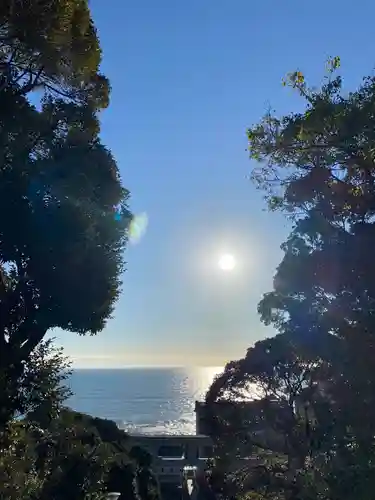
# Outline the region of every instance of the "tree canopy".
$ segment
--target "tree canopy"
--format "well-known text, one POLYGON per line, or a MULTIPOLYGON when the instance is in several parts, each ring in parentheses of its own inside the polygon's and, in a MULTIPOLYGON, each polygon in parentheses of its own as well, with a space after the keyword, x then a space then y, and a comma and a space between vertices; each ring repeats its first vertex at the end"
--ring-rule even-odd
POLYGON ((206 397, 210 422, 209 427, 216 446, 216 468, 226 471, 226 485, 235 494, 247 494, 250 490, 274 499, 282 491, 292 493, 307 491, 307 482, 312 462, 323 456, 332 446, 331 421, 331 406, 320 384, 327 372, 327 363, 283 334, 256 343, 241 360, 230 362, 222 373, 215 379, 206 397), (247 457, 253 457, 250 467, 242 460, 247 457))
MULTIPOLYGON (((124 446, 126 435, 113 423, 78 414, 62 407, 70 392, 64 383, 69 373, 69 363, 51 341, 44 341, 46 333, 55 327, 82 335, 99 333, 111 315, 120 292, 128 230, 131 218, 127 203, 129 194, 122 184, 118 166, 111 152, 100 140, 99 112, 109 104, 109 82, 101 72, 101 49, 87 0, 4 0, 0 6, 0 209, 0 402, 0 497, 9 499, 48 500, 79 499, 102 500, 106 490, 114 483, 127 499, 139 500, 136 482, 138 466, 124 446)), ((146 500, 154 487, 140 480, 146 500)))
MULTIPOLYGON (((266 189, 272 207, 284 210, 293 220, 293 230, 283 247, 284 257, 274 278, 274 290, 265 295, 258 308, 264 323, 273 325, 280 331, 299 336, 311 344, 333 336, 344 340, 344 351, 336 359, 338 371, 345 373, 347 401, 355 402, 358 433, 373 426, 374 418, 363 418, 369 412, 374 415, 375 406, 372 367, 374 351, 373 326, 375 290, 372 278, 374 265, 371 249, 375 237, 374 222, 374 145, 375 79, 367 76, 357 91, 345 95, 341 89, 341 78, 331 75, 320 90, 309 90, 302 76, 292 75, 292 84, 307 101, 305 113, 291 114, 280 119, 268 115, 261 124, 249 130, 250 157, 261 161, 260 169, 254 169, 254 177, 266 189)), ((338 62, 336 58, 333 62, 334 70, 338 62)))
POLYGON ((42 88, 48 94, 60 96, 80 102, 89 102, 99 109, 108 106, 109 85, 108 80, 100 73, 101 51, 95 27, 90 14, 87 0, 4 0, 0 7, 0 91, 9 90, 23 96, 33 90, 42 88))
MULTIPOLYGON (((248 130, 250 158, 253 162, 252 178, 263 191, 270 210, 283 212, 292 222, 291 233, 282 247, 284 255, 274 277, 273 290, 264 295, 258 307, 262 321, 279 331, 279 336, 256 344, 242 360, 228 364, 224 372, 213 384, 206 398, 215 417, 214 402, 222 400, 236 401, 250 386, 253 392, 246 398, 254 399, 253 383, 262 392, 256 413, 243 411, 237 401, 225 418, 213 417, 212 431, 218 443, 218 457, 223 449, 232 459, 239 440, 260 456, 259 448, 283 452, 285 460, 275 466, 264 460, 262 474, 240 475, 240 495, 247 495, 249 490, 269 498, 370 499, 373 491, 374 464, 375 379, 373 375, 375 294, 372 269, 374 265, 371 249, 375 240, 374 211, 375 176, 374 159, 375 77, 366 77, 355 92, 344 93, 339 72, 339 57, 328 61, 327 77, 320 88, 310 88, 299 71, 290 74, 285 83, 295 89, 305 101, 305 110, 281 116, 269 111, 260 122, 248 130), (275 447, 276 440, 261 443, 253 428, 262 421, 269 432, 274 428, 283 441, 285 450, 275 447), (270 411, 270 398, 283 406, 285 410, 270 411), (304 417, 298 410, 301 400, 306 411, 304 417)), ((227 463, 223 470, 234 475, 227 463)))
POLYGON ((76 412, 66 407, 71 392, 67 385, 70 372, 70 363, 61 350, 54 346, 52 339, 41 342, 28 359, 22 377, 16 382, 19 392, 17 401, 18 409, 17 417, 10 422, 6 440, 0 443, 0 498, 10 500, 67 500, 79 500, 86 498, 93 500, 104 500, 108 491, 116 491, 121 493, 121 499, 132 500, 142 500, 159 499, 158 485, 152 470, 151 456, 145 463, 146 451, 139 449, 137 453, 131 447, 129 436, 112 421, 76 412))
MULTIPOLYGON (((5 120, 0 135, 4 153, 0 170, 0 210, 10 215, 0 220, 0 255, 2 263, 0 289, 0 360, 18 362, 24 360, 43 337, 48 329, 58 327, 81 334, 99 332, 111 314, 120 289, 120 275, 123 269, 123 251, 126 245, 127 229, 131 217, 126 204, 128 193, 121 185, 118 168, 109 150, 102 145, 95 132, 86 128, 86 123, 95 124, 95 116, 73 104, 48 100, 39 113, 26 102, 17 107, 20 126, 16 123, 5 120), (119 210, 122 218, 115 217, 115 210, 119 210)), ((26 98, 17 96, 18 104, 26 98)))
POLYGON ((108 87, 106 79, 99 74, 101 55, 99 43, 86 0, 22 1, 3 1, 0 9, 0 146, 3 153, 0 162, 0 210, 3 215, 0 222, 0 427, 13 411, 6 399, 10 390, 9 380, 19 380, 25 362, 49 329, 58 328, 83 334, 100 332, 111 315, 120 291, 128 229, 131 217, 127 204, 129 193, 122 185, 117 164, 110 150, 102 144, 99 135, 98 109, 108 104, 108 87), (42 87, 43 96, 37 109, 29 100, 29 92, 42 87))

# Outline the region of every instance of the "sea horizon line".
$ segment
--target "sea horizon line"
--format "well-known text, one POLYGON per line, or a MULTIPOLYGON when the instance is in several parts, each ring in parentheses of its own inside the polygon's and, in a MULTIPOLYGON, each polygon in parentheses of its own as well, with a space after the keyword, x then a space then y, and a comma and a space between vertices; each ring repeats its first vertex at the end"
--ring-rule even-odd
POLYGON ((72 366, 70 370, 115 370, 138 369, 184 369, 211 368, 215 368, 224 369, 225 365, 209 364, 205 365, 201 364, 191 365, 131 365, 115 366, 111 367, 107 366, 106 367, 100 366, 94 367, 96 366, 72 366))

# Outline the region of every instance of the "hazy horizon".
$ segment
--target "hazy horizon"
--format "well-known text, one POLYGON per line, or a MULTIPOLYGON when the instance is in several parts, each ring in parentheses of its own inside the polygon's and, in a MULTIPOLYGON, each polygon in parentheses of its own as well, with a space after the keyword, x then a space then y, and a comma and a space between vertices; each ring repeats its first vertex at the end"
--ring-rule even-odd
POLYGON ((155 369, 159 370, 178 369, 188 370, 197 369, 224 369, 224 366, 208 365, 193 365, 195 366, 189 365, 128 365, 124 366, 114 366, 98 367, 90 366, 92 367, 76 366, 72 366, 73 370, 112 370, 138 369, 145 370, 151 369, 149 370, 155 369))

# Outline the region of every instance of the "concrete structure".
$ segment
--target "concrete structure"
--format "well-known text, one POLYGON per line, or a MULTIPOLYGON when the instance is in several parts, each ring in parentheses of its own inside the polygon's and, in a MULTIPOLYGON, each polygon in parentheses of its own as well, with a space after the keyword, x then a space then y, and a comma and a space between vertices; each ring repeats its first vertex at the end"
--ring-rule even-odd
POLYGON ((212 442, 208 436, 200 435, 137 435, 131 434, 131 446, 139 446, 149 452, 153 458, 153 470, 158 476, 160 482, 181 482, 182 477, 189 474, 188 470, 204 469, 208 458, 212 457, 212 442))
MULTIPOLYGON (((212 457, 212 441, 208 436, 200 433, 199 430, 200 426, 196 425, 196 435, 158 435, 130 434, 131 446, 138 446, 150 453, 153 459, 152 469, 157 475, 162 489, 166 489, 171 488, 172 491, 182 490, 183 485, 193 479, 197 470, 204 470, 208 459, 212 457)), ((200 414, 198 414, 196 422, 199 422, 200 414)))
MULTIPOLYGON (((146 435, 142 434, 130 436, 132 446, 139 446, 149 452, 153 458, 153 469, 158 476, 160 483, 180 483, 183 477, 189 476, 189 470, 192 471, 205 469, 207 460, 212 457, 213 448, 211 439, 208 435, 207 418, 207 408, 204 402, 195 402, 196 424, 196 435, 146 435)), ((225 414, 234 410, 238 411, 239 404, 230 403, 225 402, 214 405, 220 413, 225 414)), ((240 405, 248 412, 258 412, 259 410, 257 401, 240 405)), ((245 457, 243 459, 253 461, 254 457, 245 457)), ((191 471, 190 475, 194 475, 191 471)))
MULTIPOLYGON (((131 446, 138 446, 150 453, 153 459, 153 471, 157 474, 161 487, 181 488, 185 480, 194 478, 196 471, 204 470, 208 459, 213 456, 213 443, 208 435, 207 416, 207 408, 204 402, 196 402, 195 406, 196 420, 196 435, 190 435, 130 435, 131 446)), ((218 412, 224 415, 240 408, 247 413, 259 413, 259 401, 254 401, 250 403, 238 404, 226 402, 215 405, 218 412)), ((247 456, 246 451, 240 461, 246 460, 251 468, 251 463, 259 464, 259 457, 253 456, 247 456)), ((254 432, 263 440, 262 434, 266 431, 261 429, 254 432)), ((269 435, 269 429, 265 434, 269 435)), ((239 464, 233 464, 235 468, 239 464)))

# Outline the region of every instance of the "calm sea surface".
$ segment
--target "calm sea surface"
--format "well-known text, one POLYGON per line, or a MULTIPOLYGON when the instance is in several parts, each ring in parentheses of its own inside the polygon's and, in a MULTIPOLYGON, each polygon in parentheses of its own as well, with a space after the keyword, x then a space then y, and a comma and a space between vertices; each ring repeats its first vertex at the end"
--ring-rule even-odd
POLYGON ((107 370, 90 369, 74 370, 70 380, 70 386, 74 394, 68 403, 73 409, 96 416, 113 420, 121 427, 133 433, 142 433, 195 434, 195 423, 194 402, 203 398, 215 375, 222 370, 218 367, 200 368, 135 368, 107 370))

